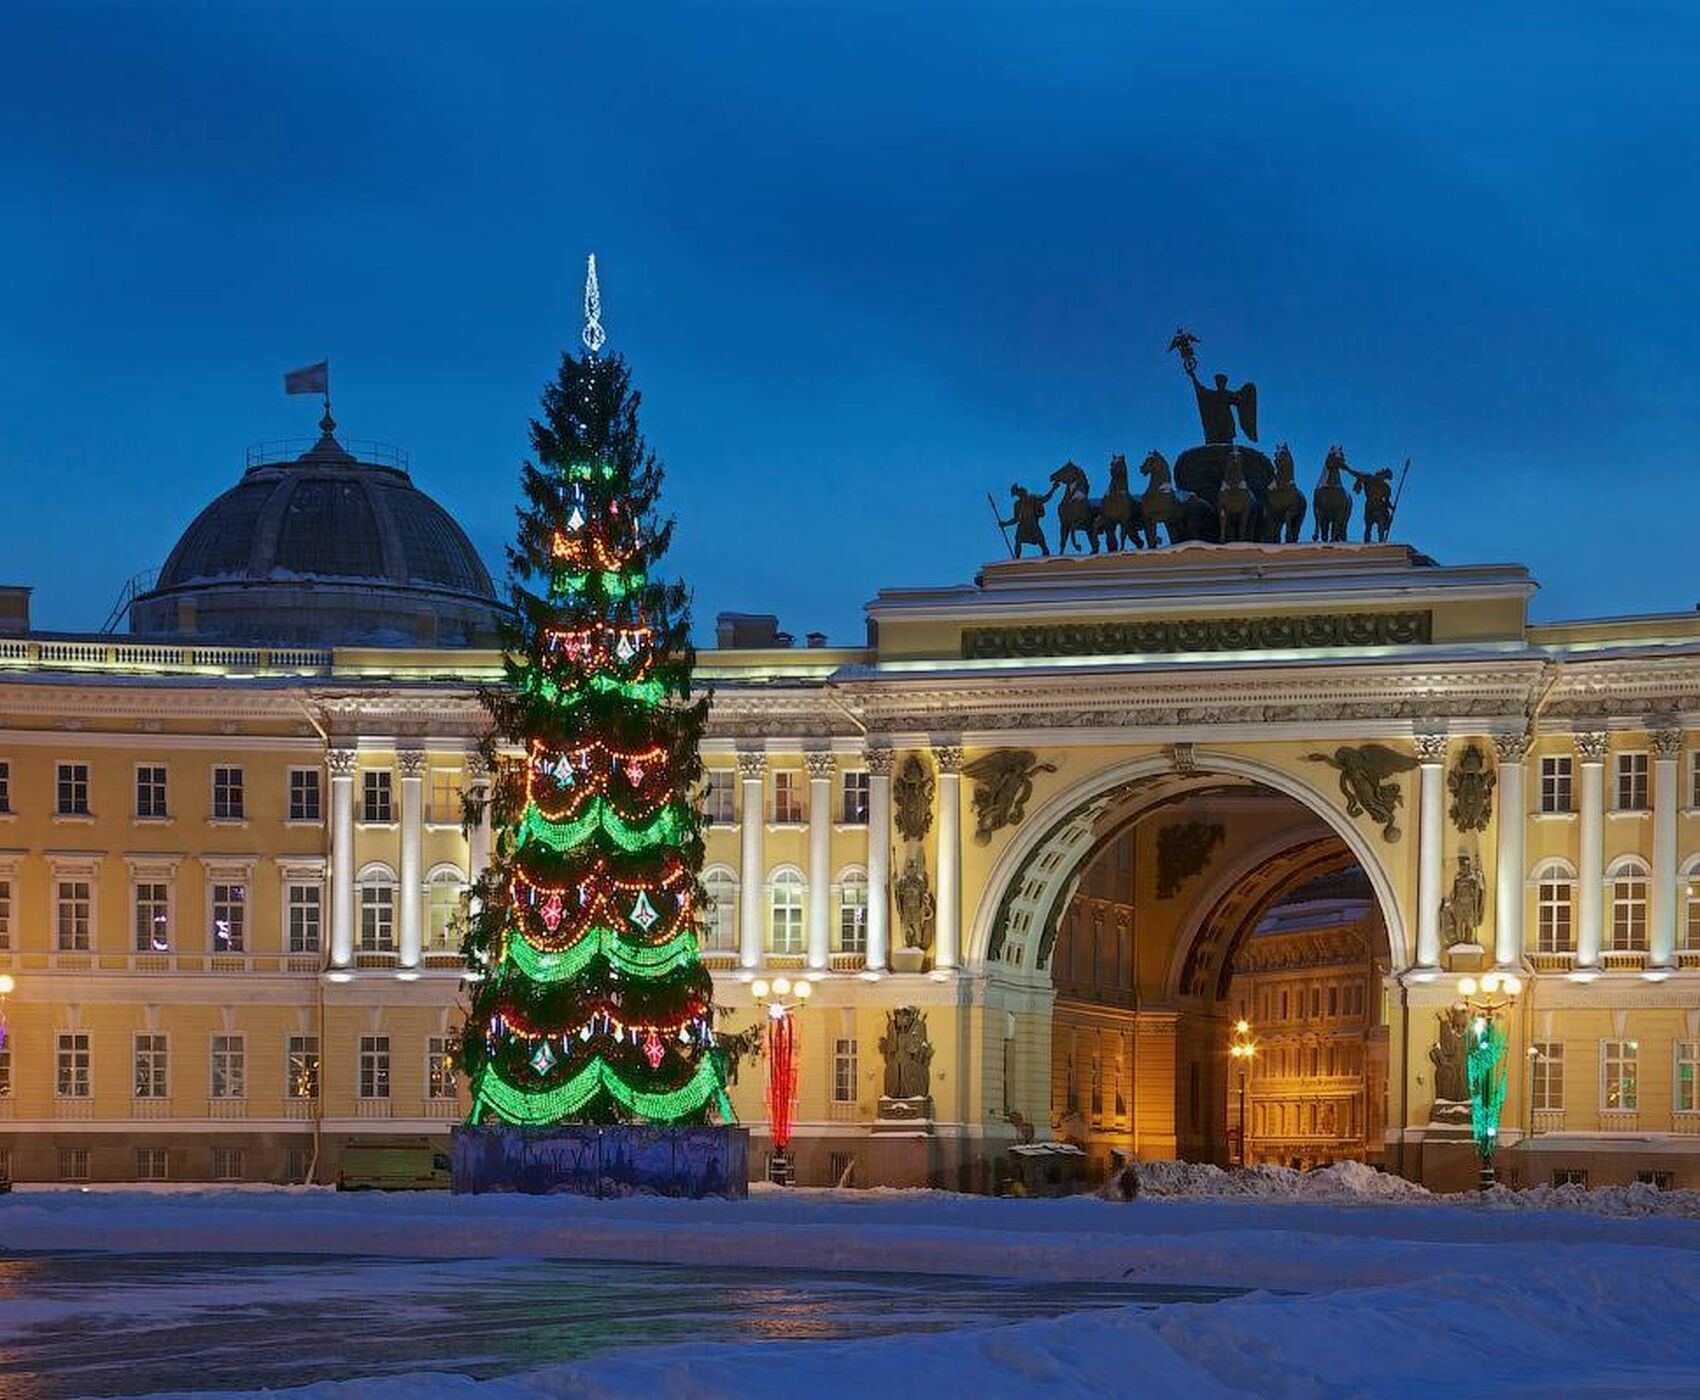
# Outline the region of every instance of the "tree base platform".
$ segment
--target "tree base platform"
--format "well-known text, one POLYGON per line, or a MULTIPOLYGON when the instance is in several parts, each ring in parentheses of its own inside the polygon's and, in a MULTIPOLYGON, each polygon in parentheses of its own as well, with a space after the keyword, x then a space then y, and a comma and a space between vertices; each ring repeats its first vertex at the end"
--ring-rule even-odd
POLYGON ((742 1199, 748 1195, 749 1130, 736 1126, 565 1125, 537 1128, 508 1125, 458 1125, 451 1131, 452 1189, 457 1194, 510 1193, 538 1194, 567 1193, 601 1197, 645 1195, 742 1199))

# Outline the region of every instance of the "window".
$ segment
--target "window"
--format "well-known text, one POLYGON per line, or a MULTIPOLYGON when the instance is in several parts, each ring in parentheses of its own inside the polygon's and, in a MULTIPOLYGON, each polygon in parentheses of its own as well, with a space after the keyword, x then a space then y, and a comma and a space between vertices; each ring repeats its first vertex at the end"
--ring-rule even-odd
POLYGON ((368 770, 363 775, 362 822, 383 824, 393 822, 392 775, 388 770, 368 770))
POLYGON ((393 884, 372 881, 362 885, 360 892, 360 936, 359 951, 363 953, 391 953, 395 951, 395 892, 393 884))
POLYGON ((12 1067, 11 1048, 9 1038, 6 1043, 0 1046, 0 1098, 10 1098, 12 1091, 12 1067))
POLYGON ((464 889, 459 871, 447 870, 434 874, 429 884, 428 903, 427 952, 456 952, 460 944, 460 918, 464 889))
POLYGON ((66 1181, 86 1181, 90 1179, 90 1150, 85 1147, 60 1147, 58 1153, 59 1178, 66 1181))
POLYGON ((834 1043, 832 1093, 833 1103, 854 1103, 857 1099, 857 1041, 852 1038, 838 1038, 834 1043))
POLYGON ((1689 806, 1694 809, 1700 809, 1700 748, 1690 752, 1690 779, 1689 806))
POLYGON ((245 1159, 244 1150, 239 1147, 215 1145, 212 1150, 213 1167, 212 1172, 214 1179, 224 1181, 241 1181, 245 1174, 245 1159))
POLYGON ((169 886, 164 882, 148 881, 135 884, 135 906, 134 931, 135 951, 142 953, 164 953, 170 950, 170 914, 169 886))
POLYGON ((1611 877, 1612 916, 1609 948, 1613 951, 1645 951, 1648 946, 1647 924, 1649 883, 1646 868, 1638 862, 1626 861, 1615 867, 1611 877))
POLYGON ((1607 1111, 1632 1111, 1638 1109, 1638 1041, 1602 1041, 1602 1078, 1601 1107, 1607 1111))
POLYGON ((737 881, 730 871, 722 867, 708 871, 704 881, 706 904, 702 926, 703 950, 718 952, 736 951, 738 944, 737 915, 737 881))
POLYGON ((435 1100, 454 1100, 457 1093, 457 1083, 452 1051, 452 1039, 446 1036, 431 1036, 427 1041, 426 1084, 428 1098, 435 1100))
POLYGON ((10 775, 9 762, 0 760, 0 815, 12 812, 10 800, 10 775))
POLYGON ((867 825, 868 819, 870 774, 864 770, 846 770, 842 776, 842 823, 848 825, 867 825))
POLYGON ((800 874, 789 869, 775 874, 770 894, 769 951, 776 954, 794 954, 803 952, 804 883, 800 874))
POLYGON ((245 951, 246 889, 242 883, 214 882, 211 887, 211 948, 214 953, 240 953, 245 951))
POLYGON ((319 1040, 317 1036, 290 1035, 286 1043, 286 1095, 293 1099, 317 1099, 319 1092, 320 1066, 319 1040))
POLYGON ((136 791, 135 814, 140 819, 163 819, 168 817, 167 792, 167 768, 162 765, 143 765, 136 768, 136 791))
POLYGON ((84 1032, 61 1033, 57 1037, 56 1096, 62 1098, 87 1098, 91 1096, 91 1067, 90 1036, 84 1032))
POLYGON ((9 878, 0 878, 0 950, 11 949, 12 885, 9 878))
POLYGON ((735 802, 736 776, 731 770, 710 770, 707 774, 707 785, 704 797, 704 813, 711 824, 729 824, 735 821, 735 802))
POLYGON ((1700 1065, 1700 1041, 1682 1040, 1675 1043, 1675 1070, 1673 1094, 1674 1107, 1677 1112, 1690 1113, 1700 1111, 1700 1088, 1697 1084, 1697 1069, 1700 1065))
POLYGON ((90 814, 89 799, 89 766, 85 763, 58 763, 57 768, 57 814, 62 815, 86 816, 90 814))
POLYGON ((134 1036, 134 1097, 138 1099, 164 1099, 168 1097, 167 1063, 167 1038, 164 1034, 140 1033, 134 1036))
POLYGON ((390 1040, 388 1036, 371 1035, 359 1037, 358 1092, 361 1100, 388 1099, 390 1095, 390 1040))
POLYGON ((136 1148, 136 1179, 141 1182, 160 1182, 168 1179, 168 1154, 165 1148, 136 1148))
POLYGON ((285 888, 287 926, 286 945, 289 954, 317 954, 321 949, 322 911, 322 889, 318 883, 289 883, 285 888))
POLYGON ((840 888, 838 935, 836 952, 862 954, 866 952, 868 898, 867 877, 859 871, 844 875, 840 888))
POLYGON ((463 817, 463 808, 460 770, 453 768, 439 768, 431 770, 427 822, 440 825, 459 825, 463 817))
POLYGON ((1573 1186, 1586 1188, 1588 1184, 1588 1173, 1586 1169, 1580 1168, 1555 1168, 1552 1173, 1552 1183, 1554 1187, 1573 1186))
POLYGON ((59 951, 88 951, 91 945, 92 907, 92 886, 89 880, 72 879, 56 881, 55 920, 57 947, 59 951))
POLYGON ((1531 1046, 1534 1052, 1531 1069, 1532 1083, 1532 1106, 1535 1111, 1562 1111, 1564 1107, 1564 1045, 1559 1041, 1534 1041, 1531 1046))
POLYGON ((322 820, 322 782, 320 770, 314 768, 291 768, 289 772, 289 792, 288 821, 316 822, 322 820))
POLYGON ((1544 813, 1567 813, 1573 811, 1573 760, 1570 755, 1542 757, 1540 769, 1540 811, 1544 813))
MULTIPOLYGON (((1700 864, 1686 872, 1682 888, 1685 892, 1685 907, 1679 934, 1682 948, 1689 950, 1700 950, 1700 864)), ((0 946, 6 946, 3 941, 0 946)))
POLYGON ((1558 954, 1571 953, 1575 949, 1572 910, 1572 882, 1563 868, 1549 865, 1541 871, 1537 884, 1537 952, 1558 954))
POLYGON ((211 1043, 211 1064, 210 1097, 214 1099, 242 1099, 245 1095, 245 1038, 240 1034, 231 1035, 213 1035, 211 1043))
POLYGON ((1649 808, 1648 790, 1649 755, 1645 752, 1628 752, 1615 755, 1615 808, 1620 811, 1643 811, 1649 808))
POLYGON ((1638 1184, 1648 1185, 1659 1191, 1668 1191, 1674 1188, 1674 1172, 1670 1170, 1650 1169, 1645 1168, 1636 1170, 1635 1181, 1638 1184))
POLYGON ((803 822, 803 810, 801 796, 801 774, 793 770, 781 770, 774 773, 773 822, 780 825, 794 825, 803 822))
POLYGON ((213 768, 213 804, 212 815, 215 820, 240 820, 244 818, 244 776, 242 767, 218 765, 213 768))

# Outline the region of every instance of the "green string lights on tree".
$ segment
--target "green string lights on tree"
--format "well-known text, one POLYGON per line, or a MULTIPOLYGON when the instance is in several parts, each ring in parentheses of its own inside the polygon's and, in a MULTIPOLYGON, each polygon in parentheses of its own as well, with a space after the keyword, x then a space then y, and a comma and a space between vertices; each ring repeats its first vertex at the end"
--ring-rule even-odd
POLYGON ((1471 1108, 1472 1134, 1483 1161, 1491 1161, 1497 1145, 1500 1117, 1506 1090, 1503 1062, 1507 1044, 1507 1031, 1498 1016, 1477 1016, 1470 1021, 1466 1045, 1466 1069, 1471 1108))
POLYGON ((565 355, 530 431, 537 462, 523 466, 519 539, 509 551, 515 619, 509 632, 508 686, 484 696, 496 726, 487 753, 502 775, 491 798, 497 846, 465 938, 472 994, 461 1046, 472 1098, 470 1121, 544 1126, 568 1121, 690 1123, 733 1120, 711 1016, 711 980, 698 959, 696 929, 703 847, 700 816, 690 796, 701 778, 699 747, 707 706, 691 697, 692 653, 686 590, 655 578, 673 527, 655 515, 663 471, 638 432, 638 395, 621 356, 599 357, 603 338, 594 257, 587 278, 585 355, 565 355), (524 748, 524 763, 499 762, 500 739, 524 748))

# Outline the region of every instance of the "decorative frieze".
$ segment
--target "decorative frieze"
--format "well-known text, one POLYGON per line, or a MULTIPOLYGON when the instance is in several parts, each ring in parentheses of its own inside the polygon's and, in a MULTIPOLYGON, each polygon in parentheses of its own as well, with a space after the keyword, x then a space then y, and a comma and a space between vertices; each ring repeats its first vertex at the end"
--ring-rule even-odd
POLYGON ((1328 648, 1428 644, 1432 639, 1432 615, 1428 610, 1411 611, 1217 618, 966 628, 962 635, 961 651, 965 659, 1000 659, 1059 656, 1115 655, 1328 648))

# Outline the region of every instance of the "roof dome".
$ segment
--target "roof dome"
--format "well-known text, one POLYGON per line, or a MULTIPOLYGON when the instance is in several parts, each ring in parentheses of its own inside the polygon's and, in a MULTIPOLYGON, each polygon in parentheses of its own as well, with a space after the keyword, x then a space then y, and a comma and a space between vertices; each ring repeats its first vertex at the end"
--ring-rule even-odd
POLYGON ((241 480, 206 507, 183 533, 151 588, 137 596, 129 613, 132 633, 187 635, 234 641, 329 645, 495 645, 499 608, 488 572, 465 533, 445 510, 411 483, 400 452, 373 447, 358 458, 333 436, 335 423, 326 415, 321 438, 297 457, 256 450, 241 480))

